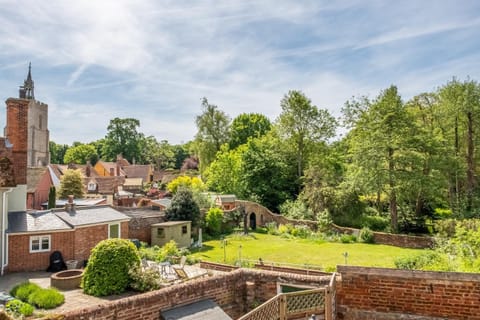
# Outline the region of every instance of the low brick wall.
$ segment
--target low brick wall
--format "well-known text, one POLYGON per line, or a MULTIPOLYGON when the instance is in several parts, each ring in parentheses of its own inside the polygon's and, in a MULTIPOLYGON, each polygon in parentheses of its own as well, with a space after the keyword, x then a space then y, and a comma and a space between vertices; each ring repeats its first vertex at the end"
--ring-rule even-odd
POLYGON ((213 300, 231 317, 235 319, 249 311, 254 306, 248 302, 263 303, 277 294, 277 282, 311 286, 324 286, 328 284, 330 276, 323 277, 300 275, 266 271, 262 270, 240 269, 231 272, 211 277, 188 281, 188 282, 147 293, 137 295, 99 305, 64 313, 65 320, 83 319, 108 320, 112 319, 121 320, 128 320, 139 319, 148 320, 159 319, 160 311, 208 298, 213 300))
POLYGON ((394 269, 338 266, 337 270, 341 275, 341 280, 337 282, 337 305, 338 319, 352 320, 383 319, 480 319, 479 305, 480 297, 480 274, 476 274, 445 272, 435 272, 400 270, 394 269))
MULTIPOLYGON (((401 234, 394 234, 379 232, 373 232, 374 236, 374 242, 378 244, 382 244, 389 245, 406 248, 414 248, 418 249, 431 248, 433 247, 435 243, 434 238, 426 236, 413 236, 401 234)), ((359 234, 360 230, 355 228, 343 227, 332 224, 332 229, 340 233, 351 234, 359 234)))

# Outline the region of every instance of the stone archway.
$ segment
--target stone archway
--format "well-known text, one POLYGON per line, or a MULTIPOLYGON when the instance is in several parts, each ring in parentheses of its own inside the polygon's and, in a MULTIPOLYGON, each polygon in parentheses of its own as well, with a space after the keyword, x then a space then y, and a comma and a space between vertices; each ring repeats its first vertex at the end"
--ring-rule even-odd
POLYGON ((253 230, 257 229, 256 228, 256 215, 253 211, 249 216, 249 227, 253 230))

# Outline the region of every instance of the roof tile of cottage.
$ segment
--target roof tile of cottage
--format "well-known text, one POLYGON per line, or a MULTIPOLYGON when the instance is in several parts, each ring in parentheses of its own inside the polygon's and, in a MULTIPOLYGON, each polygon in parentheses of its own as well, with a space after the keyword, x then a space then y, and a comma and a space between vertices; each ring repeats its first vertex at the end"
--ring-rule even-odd
POLYGON ((149 182, 150 180, 150 175, 153 174, 152 169, 150 165, 131 165, 123 167, 125 174, 128 178, 142 178, 144 183, 145 182, 149 182))
POLYGON ((73 227, 97 224, 103 224, 105 223, 122 221, 131 219, 128 216, 122 213, 107 205, 100 205, 102 206, 84 207, 79 207, 75 209, 70 212, 63 210, 55 209, 53 212, 60 218, 65 221, 73 227))
POLYGON ((42 232, 46 231, 50 231, 71 230, 72 228, 64 221, 50 211, 39 211, 35 212, 8 212, 8 233, 42 232))

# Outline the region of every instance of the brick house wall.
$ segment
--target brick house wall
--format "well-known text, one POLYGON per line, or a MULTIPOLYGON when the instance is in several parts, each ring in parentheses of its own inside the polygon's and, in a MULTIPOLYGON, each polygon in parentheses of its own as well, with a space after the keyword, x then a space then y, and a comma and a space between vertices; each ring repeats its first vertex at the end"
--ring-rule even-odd
MULTIPOLYGON (((9 250, 9 261, 7 269, 8 272, 43 271, 49 266, 51 253, 57 250, 61 252, 64 260, 76 260, 80 262, 79 267, 90 256, 90 252, 97 243, 108 238, 108 224, 72 229, 71 231, 22 234, 11 234, 8 236, 9 250), (51 250, 47 252, 30 253, 30 236, 51 235, 51 250)), ((128 222, 121 222, 121 238, 128 238, 128 222)))
MULTIPOLYGON (((425 317, 433 319, 480 319, 479 307, 480 295, 480 274, 445 272, 436 272, 401 270, 396 269, 338 266, 337 270, 341 275, 341 281, 337 282, 337 303, 338 319, 353 320, 380 319, 408 319, 400 315, 404 314, 417 315, 419 319, 425 317)), ((417 319, 413 316, 409 319, 417 319)))
MULTIPOLYGON (((74 255, 73 259, 77 260, 80 262, 87 260, 90 255, 91 250, 96 246, 99 242, 108 238, 108 223, 103 225, 99 225, 82 227, 77 227, 74 231, 74 255)), ((121 229, 120 236, 125 239, 129 238, 128 222, 121 222, 121 229)))
POLYGON ((42 203, 48 202, 48 198, 50 187, 52 183, 49 172, 47 169, 37 185, 36 189, 34 193, 27 193, 27 209, 33 209, 42 210, 42 203))
POLYGON ((52 252, 57 250, 61 252, 64 259, 65 260, 73 259, 74 255, 73 251, 74 233, 73 231, 65 231, 63 232, 59 232, 35 234, 10 234, 8 237, 8 253, 9 259, 7 268, 8 272, 43 271, 46 270, 50 263, 50 256, 52 252), (51 250, 47 252, 30 253, 30 236, 49 235, 51 236, 51 250))

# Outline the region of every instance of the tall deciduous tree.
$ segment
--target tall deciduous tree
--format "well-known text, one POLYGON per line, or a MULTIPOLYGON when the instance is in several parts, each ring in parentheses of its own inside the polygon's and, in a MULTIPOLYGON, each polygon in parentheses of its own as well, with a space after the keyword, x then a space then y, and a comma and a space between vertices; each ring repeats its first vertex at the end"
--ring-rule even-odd
POLYGON ((202 173, 214 159, 216 154, 224 143, 228 142, 229 136, 229 124, 230 120, 226 113, 220 111, 216 105, 209 104, 207 99, 203 97, 202 106, 203 111, 201 115, 196 117, 196 124, 198 131, 196 135, 196 140, 197 150, 200 161, 200 169, 202 173))
POLYGON ((382 92, 378 97, 358 119, 355 127, 351 132, 351 145, 352 159, 356 168, 354 175, 355 179, 360 179, 367 191, 372 191, 380 195, 381 192, 387 192, 389 199, 389 207, 392 231, 398 231, 398 192, 399 184, 410 160, 406 152, 410 147, 409 141, 412 133, 412 121, 409 117, 395 86, 392 86, 382 92))
POLYGON ((242 165, 241 172, 240 183, 244 189, 245 197, 258 202, 275 212, 279 212, 279 205, 288 199, 293 199, 299 186, 294 167, 290 166, 289 154, 284 152, 285 147, 273 132, 269 132, 268 134, 260 138, 250 140, 246 145, 246 150, 242 152, 241 159, 242 165))
POLYGON ((66 153, 69 148, 69 146, 65 144, 58 144, 53 141, 49 141, 49 143, 50 163, 57 164, 64 164, 63 160, 66 153))
POLYGON ((242 113, 235 118, 232 122, 230 129, 230 139, 229 143, 230 149, 234 149, 243 144, 247 143, 249 138, 256 138, 261 136, 267 133, 271 128, 271 122, 265 115, 257 113, 242 113))
POLYGON ((80 171, 76 170, 69 169, 64 172, 64 174, 61 179, 59 194, 59 198, 66 199, 70 195, 74 195, 75 198, 82 198, 84 195, 84 191, 82 177, 80 171))
POLYGON ((241 145, 235 149, 231 150, 228 150, 225 144, 217 154, 216 158, 205 171, 206 182, 209 189, 210 190, 226 194, 234 194, 241 199, 244 196, 245 192, 241 179, 243 163, 242 162, 242 154, 246 151, 247 147, 246 145, 241 145))
POLYGON ((445 111, 445 127, 444 131, 448 140, 453 147, 457 163, 452 173, 451 193, 454 200, 453 208, 457 211, 464 209, 469 213, 474 207, 474 200, 476 184, 476 159, 479 157, 475 150, 479 143, 476 132, 479 125, 480 111, 480 85, 475 81, 467 81, 461 82, 454 79, 439 90, 440 103, 445 111))
POLYGON ((144 162, 143 155, 141 147, 144 140, 144 135, 136 130, 140 125, 139 119, 127 118, 123 119, 119 118, 113 118, 106 129, 108 130, 102 152, 105 161, 114 161, 119 153, 130 162, 134 160, 139 163, 144 162))
POLYGON ((326 109, 320 109, 310 103, 312 102, 301 91, 290 91, 281 101, 282 112, 277 121, 279 126, 279 130, 283 137, 287 139, 294 149, 297 157, 297 174, 300 178, 303 174, 303 168, 306 160, 312 151, 312 147, 317 143, 328 139, 335 135, 336 121, 326 109))
POLYGON ((72 163, 81 164, 86 164, 89 160, 93 166, 98 160, 98 155, 96 150, 94 146, 89 144, 77 144, 79 145, 69 148, 65 154, 64 159, 64 163, 68 164, 72 163))

